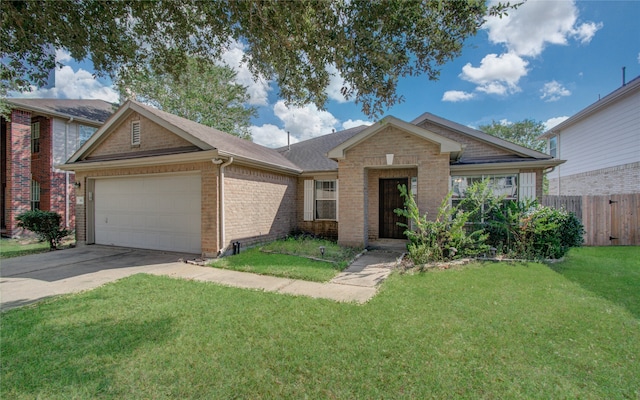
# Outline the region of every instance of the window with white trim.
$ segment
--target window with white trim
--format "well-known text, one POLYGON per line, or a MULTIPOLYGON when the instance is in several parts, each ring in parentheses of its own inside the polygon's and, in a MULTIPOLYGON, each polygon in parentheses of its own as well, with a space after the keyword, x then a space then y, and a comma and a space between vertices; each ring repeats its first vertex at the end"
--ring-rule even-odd
POLYGON ((96 132, 97 128, 88 126, 80 125, 79 124, 78 139, 78 146, 81 146, 96 132))
POLYGON ((31 180, 31 210, 35 210, 40 209, 40 185, 37 181, 33 180, 31 180))
POLYGON ((518 174, 506 174, 504 175, 482 175, 460 176, 452 176, 451 179, 452 201, 452 206, 457 206, 465 196, 468 187, 476 183, 484 180, 488 180, 488 185, 496 196, 505 196, 505 200, 517 200, 518 196, 518 187, 517 183, 518 179, 518 174))
POLYGON ((323 220, 328 220, 337 221, 338 195, 337 197, 338 187, 338 180, 304 180, 304 221, 323 220))
POLYGON ((337 198, 336 193, 336 181, 315 181, 315 220, 336 220, 336 202, 337 198))
POLYGON ((141 136, 140 121, 132 121, 131 126, 131 145, 133 146, 140 145, 141 140, 141 136))
POLYGON ((35 122, 31 124, 31 152, 34 153, 38 153, 40 150, 40 122, 35 122))
POLYGON ((557 136, 553 136, 548 140, 549 154, 550 155, 555 158, 557 157, 557 136))

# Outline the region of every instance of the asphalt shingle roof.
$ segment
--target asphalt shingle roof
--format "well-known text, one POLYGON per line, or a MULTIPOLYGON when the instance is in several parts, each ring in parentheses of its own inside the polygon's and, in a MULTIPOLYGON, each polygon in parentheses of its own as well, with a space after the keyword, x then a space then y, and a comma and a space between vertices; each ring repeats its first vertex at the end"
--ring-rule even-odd
POLYGON ((101 100, 82 100, 31 98, 7 98, 6 100, 13 108, 24 109, 36 112, 67 118, 73 117, 82 119, 100 124, 107 120, 117 109, 117 105, 101 100))
POLYGON ((293 144, 290 147, 286 146, 276 149, 282 155, 305 171, 334 171, 338 169, 338 163, 326 157, 326 154, 331 150, 367 128, 369 126, 364 125, 317 137, 293 144))

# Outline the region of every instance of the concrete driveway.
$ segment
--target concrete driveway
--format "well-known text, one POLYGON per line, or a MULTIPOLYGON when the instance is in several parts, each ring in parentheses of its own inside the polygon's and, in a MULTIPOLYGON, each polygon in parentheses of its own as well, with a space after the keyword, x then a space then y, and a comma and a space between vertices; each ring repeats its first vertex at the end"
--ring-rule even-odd
POLYGON ((164 271, 174 269, 180 259, 194 259, 199 255, 95 245, 81 247, 0 260, 0 311, 32 303, 54 295, 78 292, 94 288, 113 281, 138 273, 151 273, 160 274, 164 271))

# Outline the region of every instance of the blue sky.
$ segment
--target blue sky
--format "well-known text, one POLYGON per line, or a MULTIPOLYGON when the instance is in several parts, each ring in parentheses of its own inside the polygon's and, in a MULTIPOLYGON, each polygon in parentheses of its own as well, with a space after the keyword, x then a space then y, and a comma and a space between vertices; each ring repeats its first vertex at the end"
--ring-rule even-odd
MULTIPOLYGON (((506 18, 489 20, 478 34, 467 41, 461 56, 443 67, 438 81, 430 81, 425 77, 403 78, 397 91, 406 99, 384 113, 410 121, 424 112, 429 112, 471 127, 498 121, 505 123, 520 121, 527 118, 547 123, 550 128, 616 89, 622 84, 622 67, 626 67, 626 82, 640 75, 640 1, 606 1, 530 0, 516 10, 511 10, 506 18)), ((254 141, 272 147, 285 145, 288 130, 295 141, 309 138, 365 123, 371 123, 354 102, 345 102, 339 97, 340 78, 336 77, 328 91, 330 99, 323 112, 312 106, 288 107, 279 98, 274 84, 264 80, 254 81, 241 62, 243 46, 236 43, 224 57, 225 61, 238 71, 238 81, 248 87, 252 104, 258 107, 259 115, 251 122, 254 141)), ((56 72, 56 88, 39 89, 25 95, 30 97, 97 98, 117 102, 117 95, 106 80, 93 80, 90 63, 73 61, 62 48, 58 53, 58 59, 67 66, 56 72)))

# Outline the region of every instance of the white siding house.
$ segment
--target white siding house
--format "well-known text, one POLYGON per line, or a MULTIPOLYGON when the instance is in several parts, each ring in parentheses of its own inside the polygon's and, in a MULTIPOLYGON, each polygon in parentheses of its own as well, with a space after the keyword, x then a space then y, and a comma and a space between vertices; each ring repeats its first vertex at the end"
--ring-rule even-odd
POLYGON ((548 140, 547 150, 556 158, 566 160, 564 164, 558 166, 548 174, 550 195, 602 195, 632 193, 640 193, 640 76, 621 87, 540 136, 548 140))

